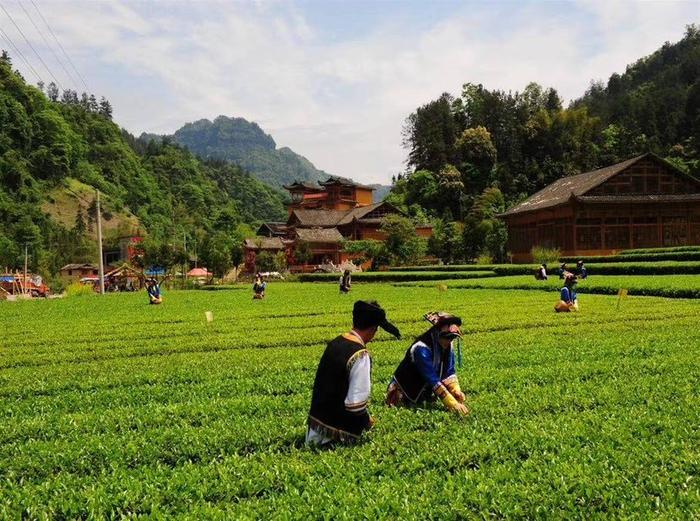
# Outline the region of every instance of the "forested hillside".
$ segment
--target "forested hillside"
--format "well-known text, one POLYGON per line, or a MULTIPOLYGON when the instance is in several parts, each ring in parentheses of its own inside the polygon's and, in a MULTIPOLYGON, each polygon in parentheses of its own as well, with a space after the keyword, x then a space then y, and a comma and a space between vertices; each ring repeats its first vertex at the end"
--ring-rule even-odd
MULTIPOLYGON (((273 138, 262 130, 255 122, 250 122, 242 118, 222 116, 215 118, 213 122, 205 119, 186 124, 171 136, 167 136, 175 142, 186 147, 200 157, 231 162, 243 168, 262 181, 279 188, 296 180, 313 182, 327 179, 329 174, 316 168, 309 160, 286 147, 278 148, 273 138)), ((151 134, 142 134, 141 139, 145 141, 152 139, 158 140, 164 137, 151 134)))
MULTIPOLYGON (((671 155, 688 161, 697 160, 698 145, 700 138, 700 37, 698 28, 690 27, 685 38, 675 44, 666 43, 652 55, 641 59, 629 66, 623 74, 612 74, 607 83, 594 82, 585 94, 573 103, 572 107, 586 107, 591 115, 598 117, 608 133, 615 133, 620 147, 648 148, 661 155, 671 155)), ((614 152, 623 153, 625 149, 614 152)))
POLYGON ((499 260, 505 256, 506 231, 496 214, 561 177, 605 166, 651 150, 694 175, 700 175, 700 30, 691 24, 682 40, 674 44, 667 43, 658 51, 628 67, 624 75, 613 74, 606 84, 593 83, 583 97, 564 109, 557 90, 530 83, 521 93, 490 90, 481 85, 467 82, 458 98, 447 93, 419 108, 407 118, 404 130, 404 144, 408 151, 407 172, 396 179, 389 200, 420 218, 436 218, 436 236, 431 242, 432 253, 447 260, 468 259, 484 253, 499 260))
MULTIPOLYGON (((330 174, 316 168, 310 161, 287 147, 278 148, 273 138, 254 122, 249 122, 243 118, 219 116, 213 122, 205 119, 186 124, 171 136, 163 136, 155 134, 141 133, 140 140, 146 143, 151 140, 158 142, 166 139, 184 146, 200 157, 230 162, 243 168, 258 179, 274 187, 280 188, 295 181, 317 182, 328 178, 330 174)), ((374 201, 381 201, 391 189, 388 185, 375 184, 374 201)))
POLYGON ((99 104, 93 96, 67 91, 59 98, 57 89, 51 83, 44 92, 27 84, 18 72, 13 72, 9 56, 4 52, 0 64, 0 267, 15 268, 21 266, 24 243, 29 247, 31 269, 50 275, 66 262, 95 260, 95 249, 90 230, 95 188, 104 193, 105 221, 115 219, 116 225, 106 227, 111 234, 106 241, 115 241, 119 234, 131 234, 138 228, 149 236, 151 243, 182 243, 184 237, 197 238, 200 244, 220 244, 246 232, 246 223, 284 217, 284 194, 260 182, 236 166, 219 161, 203 162, 178 145, 166 142, 144 144, 111 122, 111 108, 105 99, 99 104))

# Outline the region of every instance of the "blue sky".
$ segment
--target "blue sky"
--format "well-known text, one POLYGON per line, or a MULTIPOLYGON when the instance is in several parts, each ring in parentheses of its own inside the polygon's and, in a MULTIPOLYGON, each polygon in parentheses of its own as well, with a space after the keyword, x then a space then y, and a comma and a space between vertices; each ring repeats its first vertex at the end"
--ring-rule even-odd
MULTIPOLYGON (((488 88, 521 90, 531 81, 556 88, 566 101, 580 96, 592 80, 605 78, 668 41, 678 41, 689 23, 700 23, 700 1, 682 1, 462 2, 444 1, 249 1, 92 1, 34 0, 94 93, 112 100, 115 120, 129 131, 170 133, 187 122, 219 115, 240 116, 257 122, 276 139, 278 146, 289 146, 326 171, 368 182, 388 182, 392 175, 403 170, 406 152, 400 145, 403 121, 414 109, 446 91, 458 95, 464 82, 482 83, 488 88)), ((30 1, 8 0, 2 3, 64 87, 84 90, 67 76, 32 24, 32 20, 49 36, 30 1)), ((49 76, 4 12, 0 11, 0 25, 47 83, 49 76)), ((26 78, 36 81, 20 59, 13 59, 26 78)))

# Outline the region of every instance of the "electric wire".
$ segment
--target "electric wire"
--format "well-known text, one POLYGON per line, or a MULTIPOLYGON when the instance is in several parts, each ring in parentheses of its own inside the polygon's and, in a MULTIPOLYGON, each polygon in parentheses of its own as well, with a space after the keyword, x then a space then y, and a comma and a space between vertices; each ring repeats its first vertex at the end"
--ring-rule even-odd
POLYGON ((59 47, 61 51, 76 74, 83 84, 86 90, 88 91, 90 90, 85 80, 76 67, 68 54, 58 39, 47 20, 43 15, 36 3, 32 0, 30 0, 35 9, 48 29, 51 35, 56 42, 59 47))
POLYGON ((51 70, 46 64, 24 33, 11 15, 4 6, 0 3, 0 7, 13 24, 24 40, 37 57, 49 74, 53 79, 56 84, 62 90, 64 90, 61 84, 51 70))
POLYGON ((0 34, 7 43, 12 47, 14 51, 21 59, 27 66, 30 70, 36 77, 39 81, 43 83, 43 79, 41 77, 19 49, 14 43, 7 33, 0 27, 0 34))
POLYGON ((73 76, 64 65, 63 62, 56 53, 52 45, 48 41, 44 34, 34 21, 29 13, 20 1, 19 5, 25 14, 28 19, 42 39, 47 48, 51 51, 55 59, 63 70, 66 75, 74 86, 77 87, 78 83, 73 76))

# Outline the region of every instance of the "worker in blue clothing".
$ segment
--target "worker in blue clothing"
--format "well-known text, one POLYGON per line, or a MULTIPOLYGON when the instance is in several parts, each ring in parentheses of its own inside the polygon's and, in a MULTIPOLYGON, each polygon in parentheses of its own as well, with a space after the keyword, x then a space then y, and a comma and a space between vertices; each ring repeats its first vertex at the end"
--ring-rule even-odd
POLYGON ((584 265, 584 264, 583 260, 579 260, 577 263, 576 267, 576 271, 575 273, 579 279, 586 279, 587 277, 587 271, 584 265))
POLYGON ((149 304, 157 305, 162 303, 162 296, 160 286, 165 279, 159 283, 155 278, 149 278, 151 279, 146 279, 145 284, 148 296, 149 296, 149 304))
POLYGON ((564 286, 560 292, 560 300, 555 307, 555 311, 560 312, 565 312, 578 311, 579 309, 576 290, 577 279, 576 274, 568 273, 565 278, 564 286))
POLYGON ((265 296, 266 282, 264 282, 261 273, 258 272, 255 279, 253 287, 254 294, 253 295, 253 299, 263 299, 265 296))
POLYGON ((567 273, 569 273, 567 266, 567 263, 563 262, 564 263, 561 263, 558 271, 559 275, 559 279, 560 279, 564 280, 566 276, 567 273))
MULTIPOLYGON (((455 353, 452 347, 455 341, 459 342, 462 336, 460 328, 462 322, 460 318, 444 312, 431 312, 423 317, 431 323, 430 329, 420 336, 408 349, 402 361, 397 368, 387 390, 386 404, 390 406, 416 406, 439 399, 449 410, 461 416, 469 415, 469 410, 465 403, 466 397, 461 390, 455 370, 455 353)), ((461 349, 457 353, 461 363, 461 349)))

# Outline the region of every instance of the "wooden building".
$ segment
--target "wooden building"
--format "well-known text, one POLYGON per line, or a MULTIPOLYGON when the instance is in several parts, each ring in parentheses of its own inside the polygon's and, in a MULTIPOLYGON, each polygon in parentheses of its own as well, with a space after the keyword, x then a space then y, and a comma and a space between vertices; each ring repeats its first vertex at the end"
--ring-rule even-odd
POLYGON ((98 276, 98 266, 88 263, 73 263, 63 266, 59 271, 59 276, 64 282, 69 283, 77 282, 84 278, 93 278, 98 276))
POLYGON ((535 246, 560 249, 563 256, 609 255, 627 249, 695 245, 700 245, 700 181, 691 177, 656 155, 648 153, 605 168, 559 179, 499 216, 507 223, 509 239, 507 247, 516 263, 532 261, 530 251, 535 246))
MULTIPOLYGON (((245 253, 246 271, 255 271, 255 256, 262 250, 274 252, 285 251, 289 265, 296 264, 294 253, 299 243, 307 243, 312 253, 310 264, 322 264, 330 262, 337 265, 349 261, 349 256, 343 251, 342 242, 346 240, 386 239, 380 228, 384 218, 390 214, 401 214, 399 210, 390 204, 383 202, 373 203, 373 188, 340 177, 331 177, 317 185, 297 182, 285 187, 290 192, 291 202, 288 207, 289 217, 286 223, 273 222, 263 223, 257 231, 258 237, 245 240, 245 253)), ((418 226, 415 231, 419 236, 427 238, 432 235, 432 226, 418 226)))
POLYGON ((371 205, 373 201, 373 187, 356 183, 348 179, 333 176, 317 185, 306 182, 297 182, 285 187, 290 193, 291 201, 288 208, 290 214, 297 209, 305 209, 348 210, 358 207, 371 205))
POLYGON ((289 256, 291 248, 291 241, 286 241, 279 237, 257 236, 259 237, 245 239, 244 244, 244 255, 245 271, 250 272, 257 271, 256 266, 256 258, 259 253, 263 252, 267 252, 274 255, 280 252, 284 252, 289 256))
POLYGON ((265 222, 261 224, 256 233, 257 236, 270 237, 285 237, 287 234, 287 226, 285 222, 274 222, 265 222))

